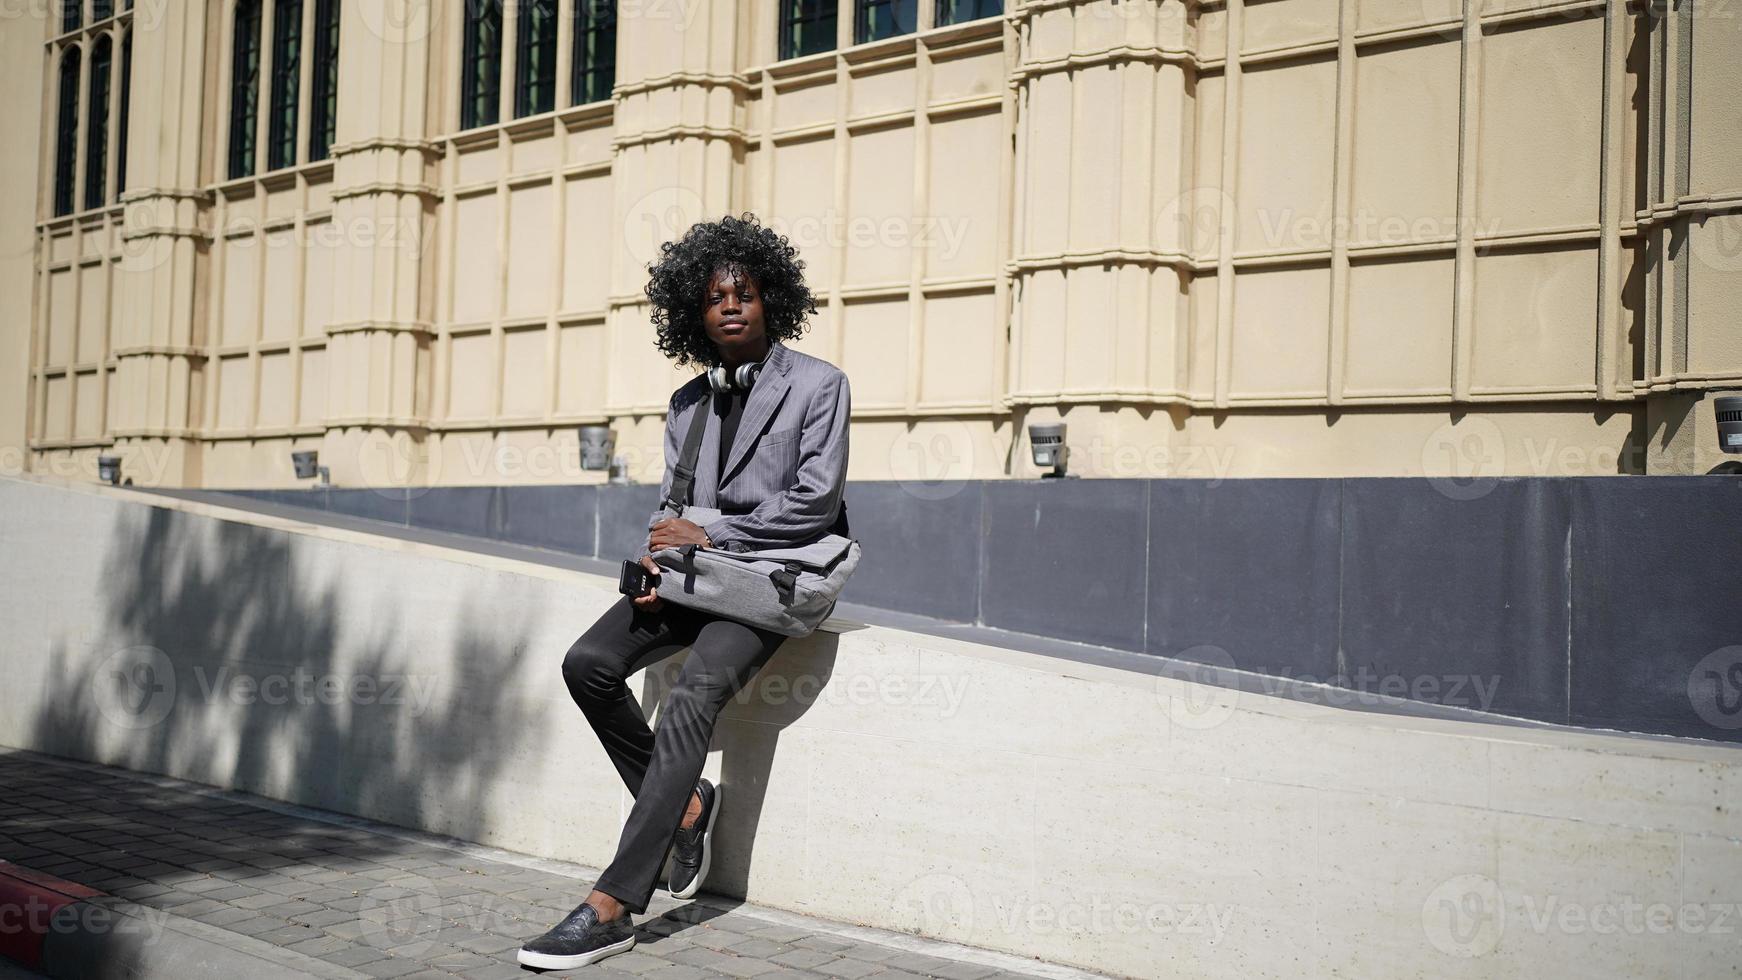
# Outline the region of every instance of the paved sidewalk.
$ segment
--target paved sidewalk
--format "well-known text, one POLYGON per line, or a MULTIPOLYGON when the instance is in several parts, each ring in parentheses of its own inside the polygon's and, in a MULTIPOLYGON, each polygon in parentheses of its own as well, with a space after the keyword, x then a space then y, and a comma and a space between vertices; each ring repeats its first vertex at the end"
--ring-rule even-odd
MULTIPOLYGON (((596 871, 527 857, 179 781, 10 750, 0 752, 0 860, 101 890, 166 921, 198 923, 175 931, 178 937, 194 931, 292 972, 388 978, 497 978, 538 976, 513 961, 518 945, 548 928, 583 898, 596 871)), ((636 949, 593 966, 549 974, 612 980, 703 980, 709 978, 904 980, 925 976, 958 980, 1031 976, 1066 980, 1091 974, 1021 958, 765 909, 712 895, 678 902, 661 891, 642 918, 636 949)))

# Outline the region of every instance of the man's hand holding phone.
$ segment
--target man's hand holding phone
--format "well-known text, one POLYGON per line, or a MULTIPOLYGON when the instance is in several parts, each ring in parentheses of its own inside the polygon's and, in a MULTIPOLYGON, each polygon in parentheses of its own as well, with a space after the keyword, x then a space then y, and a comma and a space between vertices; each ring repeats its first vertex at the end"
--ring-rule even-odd
POLYGON ((628 560, 624 561, 623 581, 620 585, 620 592, 630 596, 632 603, 636 608, 651 611, 657 611, 663 607, 664 601, 657 596, 657 583, 660 570, 649 554, 640 557, 639 562, 628 560), (638 592, 632 590, 632 579, 645 584, 645 592, 638 592), (639 570, 645 570, 645 576, 637 574, 639 570))

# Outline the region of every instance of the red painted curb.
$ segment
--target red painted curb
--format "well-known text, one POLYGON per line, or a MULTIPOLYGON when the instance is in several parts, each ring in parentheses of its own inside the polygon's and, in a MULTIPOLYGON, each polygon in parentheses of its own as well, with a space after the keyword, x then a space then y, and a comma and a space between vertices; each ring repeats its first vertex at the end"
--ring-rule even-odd
POLYGON ((59 909, 85 899, 106 894, 98 890, 10 863, 0 862, 0 956, 10 959, 27 968, 35 969, 42 965, 42 951, 52 918, 59 909))

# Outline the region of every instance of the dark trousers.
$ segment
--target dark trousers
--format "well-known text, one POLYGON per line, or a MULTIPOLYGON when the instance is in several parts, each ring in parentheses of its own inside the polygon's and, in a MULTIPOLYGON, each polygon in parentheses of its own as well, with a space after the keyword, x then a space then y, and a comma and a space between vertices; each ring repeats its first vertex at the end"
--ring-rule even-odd
POLYGON ((615 857, 594 886, 637 914, 645 912, 678 827, 702 771, 718 712, 762 668, 786 636, 666 602, 656 613, 637 608, 622 595, 570 648, 563 663, 563 677, 634 799, 615 857), (650 729, 642 709, 627 687, 627 676, 688 646, 693 648, 661 710, 657 734, 650 729))

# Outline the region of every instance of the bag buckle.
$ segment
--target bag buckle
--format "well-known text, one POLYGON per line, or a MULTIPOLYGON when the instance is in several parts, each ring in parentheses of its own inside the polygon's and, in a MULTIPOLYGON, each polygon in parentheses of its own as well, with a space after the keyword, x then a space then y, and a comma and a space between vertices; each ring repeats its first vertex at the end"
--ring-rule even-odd
POLYGON ((795 601, 795 588, 798 575, 804 566, 798 561, 787 561, 782 568, 769 573, 769 577, 775 586, 783 604, 790 605, 795 601))

